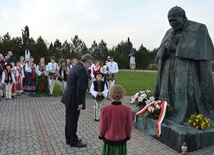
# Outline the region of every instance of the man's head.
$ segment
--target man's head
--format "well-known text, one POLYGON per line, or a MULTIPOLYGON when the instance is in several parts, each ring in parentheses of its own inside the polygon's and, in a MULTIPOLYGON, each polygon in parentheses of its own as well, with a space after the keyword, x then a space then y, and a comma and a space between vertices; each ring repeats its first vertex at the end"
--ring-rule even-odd
POLYGON ((53 56, 51 56, 50 59, 53 64, 55 61, 55 57, 53 56))
POLYGON ((81 60, 87 70, 92 64, 93 62, 93 57, 89 54, 86 54, 82 56, 81 59, 81 60))
POLYGON ((109 56, 108 59, 110 62, 113 62, 114 59, 113 56, 109 56))
POLYGON ((65 66, 66 65, 66 61, 65 60, 61 60, 61 66, 65 66))
POLYGON ((97 72, 95 76, 96 80, 101 81, 103 77, 103 74, 100 72, 98 72, 98 74, 97 72))
POLYGON ((75 57, 73 60, 73 65, 77 64, 78 61, 75 57))
POLYGON ((184 25, 187 20, 187 18, 185 12, 181 7, 175 6, 176 7, 171 8, 168 13, 168 19, 170 26, 174 29, 172 30, 177 31, 182 30, 182 29, 184 25))
POLYGON ((5 67, 6 69, 10 70, 12 67, 12 65, 10 64, 6 64, 5 67))
POLYGON ((8 55, 11 56, 13 55, 12 51, 8 51, 8 55))

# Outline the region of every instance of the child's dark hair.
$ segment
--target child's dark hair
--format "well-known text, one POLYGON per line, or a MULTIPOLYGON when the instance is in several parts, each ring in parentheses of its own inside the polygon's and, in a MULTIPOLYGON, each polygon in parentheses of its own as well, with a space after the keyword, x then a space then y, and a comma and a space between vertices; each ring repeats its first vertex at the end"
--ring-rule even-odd
POLYGON ((118 101, 122 99, 124 95, 124 90, 122 86, 118 85, 114 85, 111 89, 110 91, 110 95, 113 100, 118 101))

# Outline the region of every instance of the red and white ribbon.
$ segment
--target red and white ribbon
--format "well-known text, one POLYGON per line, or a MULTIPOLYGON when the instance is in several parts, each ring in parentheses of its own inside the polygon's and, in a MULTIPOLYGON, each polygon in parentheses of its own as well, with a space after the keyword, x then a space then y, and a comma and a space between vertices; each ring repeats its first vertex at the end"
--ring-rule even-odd
POLYGON ((161 104, 160 110, 160 114, 158 119, 156 123, 156 132, 158 137, 160 137, 161 133, 161 124, 165 116, 167 107, 167 102, 163 100, 162 101, 158 100, 160 101, 154 101, 144 107, 143 109, 136 113, 136 117, 134 122, 137 122, 138 115, 143 115, 147 110, 148 112, 148 108, 156 103, 159 104, 157 103, 161 104))

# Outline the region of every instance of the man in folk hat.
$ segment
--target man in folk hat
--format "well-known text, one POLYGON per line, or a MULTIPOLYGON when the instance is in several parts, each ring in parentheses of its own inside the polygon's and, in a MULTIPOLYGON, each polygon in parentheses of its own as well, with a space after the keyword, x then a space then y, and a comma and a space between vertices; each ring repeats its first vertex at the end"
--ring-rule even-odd
POLYGON ((102 80, 104 75, 102 74, 104 73, 98 72, 95 75, 96 81, 93 82, 90 89, 90 92, 95 99, 95 101, 96 99, 94 108, 95 110, 95 115, 94 120, 97 121, 99 120, 100 112, 101 106, 102 108, 101 104, 104 98, 106 98, 108 94, 108 91, 106 83, 103 81, 102 80))
POLYGON ((2 73, 2 82, 1 80, 2 85, 5 85, 6 90, 5 94, 6 93, 5 99, 7 100, 8 99, 12 99, 11 92, 12 94, 12 84, 15 83, 15 78, 13 72, 11 71, 12 65, 10 64, 6 64, 4 67, 4 71, 2 73))
POLYGON ((119 70, 117 62, 115 62, 113 56, 109 56, 108 58, 109 62, 106 64, 107 68, 106 66, 107 74, 107 78, 106 78, 108 86, 109 92, 110 94, 110 91, 111 87, 115 85, 115 75, 119 70))

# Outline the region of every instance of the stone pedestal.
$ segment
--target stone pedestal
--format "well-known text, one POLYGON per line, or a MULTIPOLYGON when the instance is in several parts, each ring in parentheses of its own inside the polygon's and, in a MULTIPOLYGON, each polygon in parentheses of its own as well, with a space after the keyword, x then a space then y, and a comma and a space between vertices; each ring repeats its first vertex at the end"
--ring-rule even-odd
MULTIPOLYGON (((191 126, 186 123, 180 124, 177 123, 167 119, 164 119, 161 126, 161 136, 159 137, 156 136, 156 120, 145 118, 147 117, 139 116, 138 119, 137 123, 134 124, 134 127, 157 139, 158 140, 178 152, 181 152, 181 148, 183 143, 186 142, 188 148, 188 152, 194 151, 208 146, 214 145, 214 128, 212 127, 206 128, 203 130, 198 130, 191 126)), ((135 115, 138 110, 137 108, 133 108, 133 120, 135 117, 135 115)))

